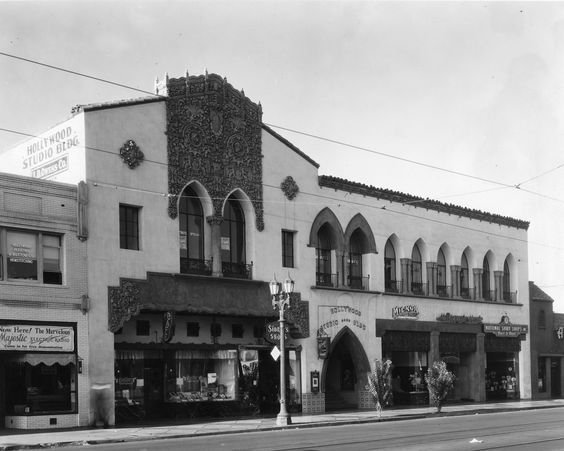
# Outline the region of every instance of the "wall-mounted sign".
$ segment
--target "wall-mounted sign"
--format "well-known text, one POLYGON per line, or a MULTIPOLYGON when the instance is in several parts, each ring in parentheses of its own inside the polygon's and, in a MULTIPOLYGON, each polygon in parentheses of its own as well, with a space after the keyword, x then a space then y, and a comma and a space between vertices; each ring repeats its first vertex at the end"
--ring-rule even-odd
POLYGON ((165 343, 169 343, 173 337, 175 332, 175 311, 168 311, 163 314, 163 330, 162 341, 165 343))
POLYGON ((481 316, 463 315, 453 315, 449 313, 444 313, 436 317, 436 321, 444 322, 460 324, 477 324, 482 323, 483 319, 481 316))
POLYGON ((319 371, 311 371, 310 374, 311 392, 314 393, 318 393, 319 391, 319 371))
POLYGON ((0 325, 0 350, 11 351, 19 351, 52 352, 56 351, 65 352, 74 352, 74 347, 75 340, 73 327, 63 326, 8 324, 0 325))
POLYGON ((319 319, 319 326, 317 332, 317 336, 334 336, 343 326, 347 326, 354 330, 361 331, 366 331, 367 327, 362 318, 362 312, 359 308, 349 305, 345 305, 331 306, 323 305, 318 307, 319 319))
POLYGON ((230 237, 221 237, 221 250, 224 250, 229 251, 230 249, 230 237))
POLYGON ((327 359, 329 355, 330 339, 330 337, 319 337, 317 338, 318 346, 318 358, 321 359, 327 359))
POLYGON ((484 324, 483 329, 485 333, 491 333, 499 337, 516 337, 520 335, 526 334, 528 331, 528 325, 519 325, 511 324, 508 316, 504 315, 501 320, 499 324, 484 324))
POLYGON ((409 319, 413 320, 418 319, 419 315, 418 307, 415 305, 408 305, 404 306, 396 306, 392 308, 392 319, 409 319))
POLYGON ((564 327, 562 326, 557 329, 556 330, 556 334, 558 339, 560 340, 564 340, 564 327))

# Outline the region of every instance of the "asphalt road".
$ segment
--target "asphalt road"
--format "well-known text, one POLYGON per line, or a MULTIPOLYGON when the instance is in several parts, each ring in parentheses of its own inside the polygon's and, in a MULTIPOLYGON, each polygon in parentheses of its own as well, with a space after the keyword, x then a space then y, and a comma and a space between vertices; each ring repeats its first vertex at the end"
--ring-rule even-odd
MULTIPOLYGON (((446 416, 422 419, 363 424, 283 430, 174 439, 168 439, 88 446, 92 450, 133 450, 138 451, 177 450, 274 451, 337 451, 400 450, 404 451, 421 450, 446 450, 450 451, 479 450, 525 450, 529 451, 564 450, 564 407, 538 410, 459 416, 446 416)), ((65 451, 84 450, 84 447, 65 447, 65 451)))

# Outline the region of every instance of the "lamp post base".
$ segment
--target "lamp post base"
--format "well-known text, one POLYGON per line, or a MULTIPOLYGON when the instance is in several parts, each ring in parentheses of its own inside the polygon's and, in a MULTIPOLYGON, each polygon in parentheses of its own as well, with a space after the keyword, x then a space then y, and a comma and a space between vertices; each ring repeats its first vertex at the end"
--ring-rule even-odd
POLYGON ((291 418, 289 413, 279 413, 276 418, 276 425, 279 426, 286 426, 292 424, 291 418))

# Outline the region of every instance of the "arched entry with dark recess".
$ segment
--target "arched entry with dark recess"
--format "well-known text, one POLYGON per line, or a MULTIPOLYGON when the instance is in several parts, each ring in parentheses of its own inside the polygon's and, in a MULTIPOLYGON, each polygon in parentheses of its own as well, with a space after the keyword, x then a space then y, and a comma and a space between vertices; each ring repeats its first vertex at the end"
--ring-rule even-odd
POLYGON ((362 391, 367 383, 367 374, 370 370, 370 365, 363 347, 358 338, 348 327, 344 327, 331 341, 329 356, 324 362, 321 381, 321 388, 325 393, 325 411, 355 409, 359 408, 360 391, 362 391))

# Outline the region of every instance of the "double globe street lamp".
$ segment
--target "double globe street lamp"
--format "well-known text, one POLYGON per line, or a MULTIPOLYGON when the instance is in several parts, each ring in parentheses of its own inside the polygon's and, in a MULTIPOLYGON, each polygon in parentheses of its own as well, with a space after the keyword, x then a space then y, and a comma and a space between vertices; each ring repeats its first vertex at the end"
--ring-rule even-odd
POLYGON ((289 277, 282 283, 282 291, 280 291, 281 287, 275 277, 269 284, 270 291, 272 298, 272 303, 273 309, 279 309, 280 343, 280 410, 276 419, 276 425, 282 426, 291 424, 291 418, 286 407, 286 388, 285 355, 285 323, 284 310, 290 308, 290 297, 294 290, 294 281, 289 277))

